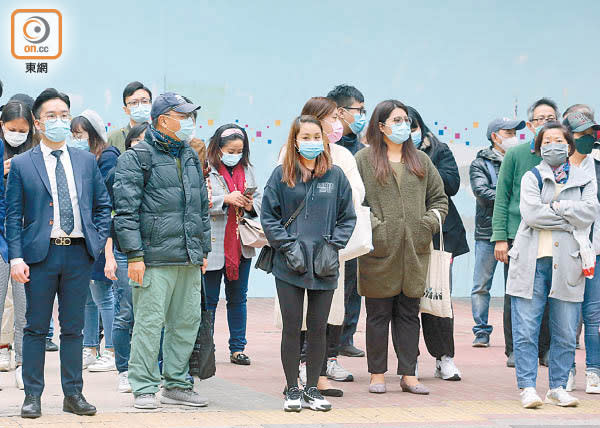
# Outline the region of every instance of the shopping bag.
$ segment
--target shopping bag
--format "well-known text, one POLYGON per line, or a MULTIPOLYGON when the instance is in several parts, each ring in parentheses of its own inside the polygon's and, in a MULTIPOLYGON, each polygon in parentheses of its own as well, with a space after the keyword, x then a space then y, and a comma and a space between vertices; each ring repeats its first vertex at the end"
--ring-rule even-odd
POLYGON ((370 214, 370 208, 362 205, 355 208, 356 216, 357 218, 355 227, 352 235, 345 248, 341 249, 339 255, 341 261, 347 261, 361 256, 367 254, 373 250, 372 239, 372 232, 370 214))
POLYGON ((206 300, 206 296, 204 290, 204 276, 202 279, 202 296, 201 321, 192 353, 189 362, 189 371, 190 375, 199 377, 202 380, 207 379, 214 376, 216 372, 215 348, 213 336, 214 332, 213 314, 207 309, 206 300))
POLYGON ((430 260, 424 293, 420 303, 420 308, 421 312, 444 318, 452 318, 453 314, 451 302, 450 279, 450 274, 452 254, 444 251, 444 247, 441 216, 438 210, 434 210, 440 225, 440 250, 433 249, 430 256, 430 260))

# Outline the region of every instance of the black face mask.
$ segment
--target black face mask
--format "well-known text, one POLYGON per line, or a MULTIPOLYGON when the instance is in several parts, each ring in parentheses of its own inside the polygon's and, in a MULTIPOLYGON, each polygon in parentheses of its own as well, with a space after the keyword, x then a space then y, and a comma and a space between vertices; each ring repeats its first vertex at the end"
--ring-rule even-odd
POLYGON ((581 154, 586 155, 591 153, 596 140, 594 136, 589 134, 587 134, 575 140, 575 144, 577 151, 581 154))

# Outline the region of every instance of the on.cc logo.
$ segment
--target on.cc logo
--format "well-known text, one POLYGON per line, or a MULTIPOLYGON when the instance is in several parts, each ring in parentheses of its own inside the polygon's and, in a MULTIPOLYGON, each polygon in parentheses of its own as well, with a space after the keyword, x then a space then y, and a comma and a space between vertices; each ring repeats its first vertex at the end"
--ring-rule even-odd
POLYGON ((50 33, 50 27, 46 19, 39 16, 32 16, 26 20, 23 26, 23 33, 26 40, 31 43, 37 44, 42 43, 49 37, 50 33))

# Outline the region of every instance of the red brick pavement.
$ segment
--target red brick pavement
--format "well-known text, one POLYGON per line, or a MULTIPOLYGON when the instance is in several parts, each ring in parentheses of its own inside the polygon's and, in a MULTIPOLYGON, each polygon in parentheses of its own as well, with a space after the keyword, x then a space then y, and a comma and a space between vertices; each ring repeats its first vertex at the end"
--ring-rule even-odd
MULTIPOLYGON (((389 340, 389 369, 387 379, 388 393, 380 395, 368 394, 369 375, 365 358, 340 357, 340 363, 354 374, 355 382, 333 384, 345 391, 344 397, 331 399, 336 408, 356 407, 415 406, 433 406, 449 400, 518 400, 519 396, 517 391, 514 369, 506 368, 505 361, 501 303, 497 300, 493 302, 490 312, 490 322, 495 328, 489 348, 472 348, 472 319, 469 299, 457 299, 454 304, 455 312, 455 322, 456 364, 462 372, 463 380, 459 382, 443 381, 434 377, 435 360, 429 355, 421 337, 419 368, 421 381, 431 389, 430 396, 417 396, 400 392, 399 377, 395 375, 395 354, 389 340)), ((284 378, 280 360, 280 331, 273 326, 273 298, 255 298, 248 301, 248 344, 246 352, 252 359, 252 366, 246 367, 229 364, 227 342, 228 338, 225 305, 224 301, 220 302, 216 320, 217 376, 237 384, 280 398, 284 382, 284 378)), ((579 389, 574 394, 581 399, 589 399, 594 397, 583 393, 585 352, 579 349, 576 359, 579 370, 577 378, 579 389)), ((365 315, 363 307, 354 344, 365 350, 365 315)), ((538 392, 544 395, 548 387, 547 368, 541 368, 538 377, 538 392)))

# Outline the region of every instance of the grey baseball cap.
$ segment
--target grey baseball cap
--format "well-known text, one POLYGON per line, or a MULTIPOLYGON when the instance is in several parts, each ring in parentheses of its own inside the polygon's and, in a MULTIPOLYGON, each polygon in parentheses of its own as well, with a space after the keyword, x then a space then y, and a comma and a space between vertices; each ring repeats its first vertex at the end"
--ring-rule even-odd
POLYGON ((491 141, 491 134, 503 129, 506 130, 510 129, 514 129, 518 130, 523 129, 526 125, 525 121, 520 121, 515 119, 511 119, 504 117, 505 118, 500 118, 492 120, 489 124, 487 130, 487 134, 486 132, 487 139, 491 141))
POLYGON ((563 121, 563 125, 567 126, 572 132, 582 132, 590 128, 592 128, 597 131, 600 130, 600 125, 596 124, 594 120, 587 115, 582 112, 575 112, 568 115, 566 119, 563 121))
POLYGON ((153 102, 151 110, 151 118, 154 119, 163 114, 172 110, 181 113, 190 113, 201 108, 201 106, 188 102, 180 95, 172 92, 168 92, 158 96, 153 102))

